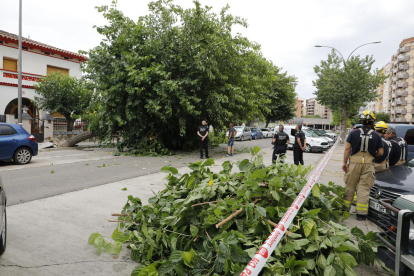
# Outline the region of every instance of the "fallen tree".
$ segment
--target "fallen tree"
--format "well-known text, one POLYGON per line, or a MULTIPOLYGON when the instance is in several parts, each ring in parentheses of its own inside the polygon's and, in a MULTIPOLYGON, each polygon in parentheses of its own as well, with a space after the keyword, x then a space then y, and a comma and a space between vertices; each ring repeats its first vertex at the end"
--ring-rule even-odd
MULTIPOLYGON (((182 175, 178 174, 178 170, 170 166, 163 167, 162 171, 168 173, 166 188, 150 198, 148 205, 143 205, 140 199, 130 195, 121 213, 112 214, 118 217, 118 224, 109 241, 97 232, 90 234, 89 243, 97 248, 99 253, 103 250, 111 254, 119 254, 123 243, 127 243, 131 250, 131 259, 139 263, 130 275, 239 275, 283 216, 298 194, 306 183, 305 175, 310 168, 287 164, 267 167, 263 166, 263 156, 258 155, 260 148, 254 147, 251 161, 246 159, 236 164, 241 172, 231 173, 234 164, 229 161, 223 162, 221 173, 214 173, 208 168, 215 163, 212 159, 191 164, 192 173, 182 175)), ((297 275, 301 274, 320 275, 356 275, 352 268, 360 263, 372 266, 376 260, 375 248, 380 244, 373 232, 365 234, 358 228, 349 229, 340 223, 350 215, 342 210, 344 188, 330 183, 328 186, 316 184, 303 206, 274 252, 260 275, 297 275)))
POLYGON ((79 143, 88 139, 96 137, 97 136, 93 133, 89 131, 87 131, 73 137, 66 140, 58 144, 58 147, 72 147, 79 143))

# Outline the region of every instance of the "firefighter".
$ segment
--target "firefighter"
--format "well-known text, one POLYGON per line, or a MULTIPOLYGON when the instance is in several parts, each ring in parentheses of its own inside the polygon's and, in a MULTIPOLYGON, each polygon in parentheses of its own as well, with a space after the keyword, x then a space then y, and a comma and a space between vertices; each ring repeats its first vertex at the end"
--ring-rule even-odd
POLYGON ((381 136, 371 129, 375 119, 374 113, 369 110, 365 110, 360 116, 359 122, 363 125, 361 128, 353 130, 347 137, 342 169, 345 173, 344 180, 346 186, 346 190, 344 196, 344 204, 345 210, 350 211, 351 203, 356 191, 357 199, 356 206, 357 220, 361 221, 366 219, 368 214, 369 195, 370 189, 374 184, 375 174, 374 159, 383 155, 384 151, 381 136), (348 163, 349 155, 351 155, 349 165, 348 163))
POLYGON ((399 165, 406 163, 407 159, 407 145, 406 141, 402 138, 396 136, 396 132, 395 128, 391 127, 386 131, 385 137, 391 142, 392 146, 392 152, 390 156, 390 166, 399 165))
POLYGON ((382 141, 384 152, 382 156, 375 158, 375 173, 376 173, 387 170, 389 167, 389 159, 391 154, 392 146, 390 141, 386 139, 385 134, 388 129, 388 128, 387 124, 383 121, 379 121, 381 122, 377 122, 374 126, 375 131, 380 134, 382 141))
POLYGON ((272 156, 272 164, 276 164, 277 156, 279 156, 281 164, 282 162, 283 164, 283 158, 286 154, 287 146, 289 143, 289 135, 284 132, 284 127, 283 125, 279 125, 279 130, 274 136, 272 142, 273 145, 274 143, 274 150, 272 156))

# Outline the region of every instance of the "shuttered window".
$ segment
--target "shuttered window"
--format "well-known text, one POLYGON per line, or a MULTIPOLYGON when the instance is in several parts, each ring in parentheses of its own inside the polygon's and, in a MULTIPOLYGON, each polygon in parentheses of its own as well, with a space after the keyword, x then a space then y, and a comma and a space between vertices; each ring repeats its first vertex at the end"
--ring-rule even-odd
POLYGON ((60 72, 62 74, 68 75, 69 73, 69 69, 67 69, 51 66, 48 65, 47 68, 47 75, 49 75, 54 72, 60 72))
POLYGON ((17 71, 17 60, 7 58, 3 58, 3 69, 8 70, 17 71))

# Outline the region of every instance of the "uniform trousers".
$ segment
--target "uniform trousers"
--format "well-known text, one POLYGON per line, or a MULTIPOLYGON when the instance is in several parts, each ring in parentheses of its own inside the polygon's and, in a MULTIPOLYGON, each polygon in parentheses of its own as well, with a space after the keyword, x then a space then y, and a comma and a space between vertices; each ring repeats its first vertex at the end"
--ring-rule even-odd
POLYGON ((299 165, 299 163, 303 165, 304 165, 303 157, 303 153, 302 149, 298 146, 295 145, 294 148, 294 153, 293 151, 294 157, 294 163, 295 165, 299 165))
POLYGON ((272 164, 277 162, 276 161, 279 154, 280 162, 282 163, 284 162, 282 158, 285 156, 286 152, 286 146, 275 146, 274 149, 272 156, 272 164))

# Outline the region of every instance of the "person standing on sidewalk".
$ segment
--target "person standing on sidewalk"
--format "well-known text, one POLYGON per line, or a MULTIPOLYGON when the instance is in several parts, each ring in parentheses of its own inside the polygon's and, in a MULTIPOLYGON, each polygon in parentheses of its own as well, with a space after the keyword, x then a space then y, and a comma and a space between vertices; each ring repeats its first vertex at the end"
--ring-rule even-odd
POLYGON ((382 156, 375 158, 375 173, 376 173, 387 170, 389 167, 389 159, 391 154, 392 146, 390 141, 386 139, 385 134, 388 129, 388 127, 386 123, 382 121, 380 121, 373 126, 375 130, 381 137, 384 150, 384 154, 382 156))
POLYGON ((227 157, 229 157, 233 156, 234 152, 234 145, 235 137, 237 133, 233 126, 233 123, 230 123, 229 126, 229 134, 228 143, 227 147, 228 153, 227 157))
POLYGON ((282 158, 286 155, 287 146, 289 143, 289 135, 284 132, 284 127, 283 125, 279 125, 279 130, 274 136, 272 140, 272 144, 274 144, 274 150, 272 156, 272 164, 276 164, 277 156, 279 155, 280 162, 282 163, 284 162, 282 158))
POLYGON ((356 217, 358 221, 366 220, 368 214, 369 200, 369 193, 371 188, 374 184, 375 176, 375 172, 374 159, 383 155, 384 151, 381 136, 371 129, 375 118, 374 113, 369 110, 366 110, 361 114, 359 119, 363 126, 361 128, 353 130, 347 137, 345 149, 342 169, 345 173, 344 180, 346 187, 345 193, 343 198, 344 202, 344 209, 349 212, 351 207, 351 203, 354 197, 356 191, 357 198, 356 209, 357 216, 356 217), (348 166, 348 159, 351 154, 350 163, 348 166))
POLYGON ((395 128, 391 127, 387 130, 385 136, 391 143, 392 147, 392 151, 390 157, 390 166, 399 165, 406 163, 407 159, 407 145, 406 141, 402 138, 396 136, 396 132, 395 128))
POLYGON ((208 128, 207 124, 205 120, 203 120, 202 123, 202 125, 198 127, 197 135, 199 136, 199 144, 200 154, 200 158, 203 159, 203 149, 205 150, 206 158, 209 158, 208 151, 208 137, 209 131, 208 133, 208 128))
POLYGON ((302 126, 303 125, 299 124, 296 126, 296 130, 297 132, 295 136, 294 151, 294 164, 297 165, 301 164, 304 165, 303 156, 303 151, 305 151, 306 147, 306 140, 305 133, 301 132, 302 126))

